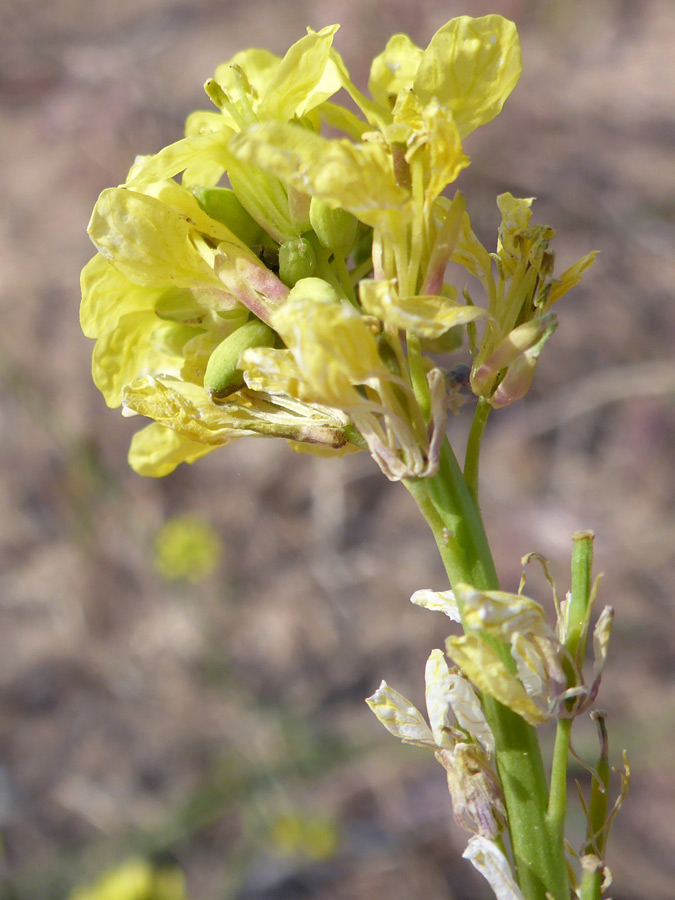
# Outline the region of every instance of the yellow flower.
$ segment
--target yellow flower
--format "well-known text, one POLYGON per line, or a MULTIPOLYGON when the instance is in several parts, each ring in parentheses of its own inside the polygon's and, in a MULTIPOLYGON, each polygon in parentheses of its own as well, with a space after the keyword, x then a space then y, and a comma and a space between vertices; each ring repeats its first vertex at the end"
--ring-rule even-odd
POLYGON ((155 537, 155 567, 161 576, 168 580, 186 579, 195 582, 201 581, 211 575, 215 569, 222 551, 221 541, 217 533, 209 524, 198 517, 188 515, 167 520, 155 537))
POLYGON ((492 259, 473 236, 461 192, 448 201, 441 193, 469 163, 461 140, 499 113, 521 72, 520 51, 515 26, 499 16, 452 19, 421 50, 403 35, 394 36, 371 66, 369 99, 357 90, 333 44, 338 25, 308 32, 282 58, 261 49, 246 50, 219 66, 204 88, 218 111, 197 111, 188 117, 183 138, 151 156, 137 157, 124 186, 102 192, 88 229, 99 254, 83 270, 81 320, 84 333, 96 339, 92 373, 108 404, 155 420, 132 443, 129 460, 137 471, 157 477, 243 435, 281 436, 317 451, 341 452, 367 447, 388 478, 426 477, 436 473, 448 409, 455 409, 441 370, 429 353, 458 348, 463 326, 468 327, 475 356, 471 387, 495 406, 511 402, 528 388, 540 350, 555 324, 546 309, 582 275, 584 260, 557 280, 551 278, 550 230, 529 227, 529 202, 499 197, 503 218, 497 255, 499 279, 492 277, 492 259), (458 299, 458 290, 443 280, 451 255, 482 281, 488 300, 486 309, 458 299), (333 102, 341 89, 357 104, 357 113, 333 102), (323 120, 346 136, 327 139, 319 133, 323 120))

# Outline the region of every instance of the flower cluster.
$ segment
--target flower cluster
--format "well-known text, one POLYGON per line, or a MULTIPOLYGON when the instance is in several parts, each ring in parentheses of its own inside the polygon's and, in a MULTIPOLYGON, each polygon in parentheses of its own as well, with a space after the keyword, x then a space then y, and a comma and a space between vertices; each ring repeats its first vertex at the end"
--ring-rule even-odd
POLYGON ((260 48, 243 51, 219 67, 204 87, 216 110, 195 112, 187 119, 185 137, 154 155, 137 158, 123 186, 104 190, 94 210, 88 232, 98 252, 83 271, 81 321, 85 335, 96 339, 92 375, 109 406, 154 420, 132 440, 130 463, 141 475, 161 476, 243 435, 282 436, 296 447, 337 454, 367 448, 390 480, 434 475, 448 410, 457 404, 452 376, 465 325, 469 333, 471 390, 497 408, 512 402, 528 391, 542 346, 556 325, 550 306, 578 280, 593 258, 590 254, 558 278, 553 276, 552 229, 530 224, 530 202, 504 194, 497 199, 502 218, 496 254, 488 253, 473 233, 462 193, 449 200, 443 192, 469 163, 462 144, 471 132, 497 116, 522 71, 516 26, 499 16, 455 18, 440 29, 424 51, 399 33, 371 63, 368 98, 356 88, 332 42, 338 25, 309 32, 281 58, 260 48), (448 261, 459 263, 482 286, 484 305, 444 280, 448 261), (357 112, 331 99, 346 91, 357 112), (337 136, 321 135, 323 123, 337 136))

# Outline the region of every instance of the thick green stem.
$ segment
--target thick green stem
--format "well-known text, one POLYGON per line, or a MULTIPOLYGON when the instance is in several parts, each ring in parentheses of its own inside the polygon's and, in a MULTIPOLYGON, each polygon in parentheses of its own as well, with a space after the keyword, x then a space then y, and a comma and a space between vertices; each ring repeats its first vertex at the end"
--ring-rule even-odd
MULTIPOLYGON (((548 787, 536 731, 519 716, 486 694, 484 698, 485 713, 495 738, 497 765, 507 808, 512 849, 520 886, 525 900, 546 900, 547 895, 556 900, 569 900, 569 888, 562 840, 550 830, 546 820, 548 787)), ((404 484, 416 500, 433 532, 451 583, 464 582, 483 590, 496 589, 500 587, 479 511, 449 444, 445 440, 438 474, 432 478, 407 480, 404 484)), ((505 660, 511 668, 513 664, 507 645, 499 645, 505 660)))

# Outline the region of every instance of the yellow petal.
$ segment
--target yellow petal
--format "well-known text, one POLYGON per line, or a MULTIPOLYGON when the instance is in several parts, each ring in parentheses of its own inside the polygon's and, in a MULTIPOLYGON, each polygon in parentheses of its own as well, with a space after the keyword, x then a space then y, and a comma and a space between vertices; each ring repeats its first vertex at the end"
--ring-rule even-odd
POLYGON ((517 677, 510 672, 496 651, 473 633, 460 636, 450 636, 445 643, 447 653, 479 690, 487 693, 522 717, 531 725, 538 725, 549 718, 527 694, 523 685, 517 677))
POLYGON ((295 117, 301 118, 341 88, 341 81, 330 55, 333 37, 340 26, 332 25, 315 32, 311 32, 291 47, 278 67, 273 80, 268 83, 257 111, 260 120, 273 119, 289 121, 295 117))
POLYGON ((270 51, 260 48, 251 48, 235 54, 231 59, 217 67, 214 74, 214 79, 223 89, 227 94, 235 98, 237 93, 241 88, 241 80, 238 73, 243 71, 250 90, 250 101, 255 112, 269 84, 275 80, 281 63, 281 58, 270 51))
POLYGON ((418 744, 432 748, 436 748, 435 740, 430 728, 417 708, 399 693, 388 686, 383 680, 378 690, 365 701, 378 719, 390 733, 404 742, 418 744))
POLYGON ((96 254, 83 269, 81 275, 82 302, 80 308, 80 323, 85 336, 95 338, 105 334, 114 329, 122 316, 132 312, 148 312, 154 310, 158 300, 165 292, 165 288, 153 289, 140 286, 131 282, 118 272, 111 263, 99 254, 96 254))
POLYGON ((593 251, 579 260, 553 281, 553 285, 549 297, 548 305, 552 304, 561 298, 566 292, 579 283, 584 273, 594 262, 599 251, 593 251))
POLYGON ((479 18, 463 16, 451 20, 436 33, 424 53, 413 86, 415 93, 426 103, 435 98, 450 109, 457 124, 462 139, 477 127, 487 123, 496 117, 520 77, 522 66, 519 38, 514 24, 498 15, 491 15, 479 18))
POLYGON ((179 374, 183 361, 181 349, 186 340, 196 333, 195 329, 185 325, 160 320, 153 311, 142 311, 125 314, 113 330, 99 338, 94 349, 92 361, 92 373, 94 382, 105 398, 107 405, 114 408, 121 404, 125 385, 145 374, 179 374))
POLYGON ((424 52, 405 34, 396 34, 390 38, 383 52, 374 58, 371 67, 368 88, 374 100, 384 108, 392 110, 399 94, 403 91, 409 91, 415 78, 424 52))
MULTIPOLYGON (((221 126, 218 131, 211 131, 183 138, 169 145, 154 155, 139 157, 127 176, 126 186, 137 189, 141 185, 168 179, 189 168, 198 166, 212 174, 208 183, 221 177, 228 163, 227 143, 234 130, 226 126, 221 116, 221 126)), ((192 168, 194 174, 197 168, 192 168)))
POLYGON ((240 363, 244 373, 245 381, 249 388, 256 391, 273 394, 286 393, 293 397, 298 397, 300 393, 299 384, 300 372, 290 351, 258 347, 244 351, 240 363))
POLYGON ((520 594, 514 594, 502 591, 480 591, 468 585, 460 583, 455 586, 455 593, 461 609, 464 626, 467 630, 485 631, 505 642, 509 642, 513 633, 530 634, 552 637, 553 633, 547 622, 543 608, 539 603, 520 594))
MULTIPOLYGON (((425 191, 425 204, 428 209, 445 187, 456 179, 462 170, 469 165, 470 159, 463 153, 459 132, 450 111, 435 101, 420 109, 420 120, 407 140, 406 160, 412 165, 421 156, 426 176, 425 191)), ((395 121, 399 120, 396 113, 395 121)))
POLYGON ((194 289, 223 289, 213 270, 198 251, 190 238, 193 227, 187 218, 168 205, 147 195, 119 188, 110 188, 102 193, 94 209, 89 227, 90 237, 103 257, 112 261, 119 272, 134 283, 148 287, 164 287, 172 285, 194 289))
POLYGON ((448 697, 451 684, 451 675, 444 654, 439 650, 433 650, 427 661, 425 671, 425 679, 426 689, 425 693, 427 709, 432 732, 437 746, 450 748, 454 747, 454 739, 451 734, 450 729, 452 722, 448 697))
POLYGON ((319 197, 333 207, 340 207, 352 213, 367 224, 376 224, 381 221, 383 212, 395 212, 400 219, 410 218, 409 194, 396 184, 391 160, 380 143, 353 144, 350 140, 328 140, 296 125, 289 125, 276 122, 267 122, 234 136, 229 147, 240 159, 271 173, 301 192, 319 197))
POLYGON ((436 592, 429 589, 420 589, 411 596, 411 602, 414 604, 430 610, 442 612, 452 620, 459 623, 461 619, 456 599, 453 591, 436 592))
POLYGON ((382 362, 378 352, 376 340, 359 313, 351 306, 319 299, 314 283, 320 280, 310 278, 298 282, 285 305, 272 315, 272 323, 293 355, 300 374, 299 393, 300 399, 345 409, 367 403, 353 386, 371 383, 377 385, 377 378, 390 378, 390 374, 382 362))
POLYGON ((375 316, 388 325, 403 330, 409 330, 422 337, 431 339, 438 338, 452 327, 475 321, 488 315, 483 309, 460 304, 449 298, 437 295, 419 295, 401 298, 397 295, 395 281, 376 281, 363 279, 359 286, 361 303, 366 311, 375 316))
POLYGON ((131 442, 128 457, 129 465, 137 474, 148 477, 162 477, 171 473, 181 462, 191 463, 213 450, 214 446, 192 441, 175 431, 157 423, 152 423, 134 435, 131 442))

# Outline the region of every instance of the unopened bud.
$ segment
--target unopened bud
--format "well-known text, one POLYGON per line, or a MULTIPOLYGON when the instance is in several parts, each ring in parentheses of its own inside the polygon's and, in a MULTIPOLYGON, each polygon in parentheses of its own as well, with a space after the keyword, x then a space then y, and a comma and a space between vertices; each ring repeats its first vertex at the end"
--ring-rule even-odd
POLYGON ((299 298, 309 298, 316 303, 339 303, 340 299, 336 291, 329 283, 318 277, 311 277, 298 280, 289 293, 288 300, 295 300, 299 298))
POLYGON ((204 386, 214 398, 221 399, 241 388, 244 384, 243 373, 238 367, 238 362, 244 350, 258 346, 273 347, 276 341, 276 335, 274 331, 258 319, 252 319, 233 332, 218 345, 209 358, 204 377, 204 386))
POLYGON ((293 287, 299 280, 310 277, 314 274, 317 262, 315 252, 310 242, 306 238, 301 237, 282 242, 279 248, 279 278, 289 287, 293 287))
POLYGON ((347 254, 354 243, 357 231, 357 220, 352 214, 341 208, 332 208, 324 201, 315 196, 311 201, 309 215, 311 225, 322 247, 333 250, 340 250, 347 254))
POLYGON ((250 215, 244 207, 232 189, 219 187, 196 187, 193 192, 200 206, 209 216, 225 225, 238 237, 250 247, 261 244, 266 236, 264 230, 250 215))

